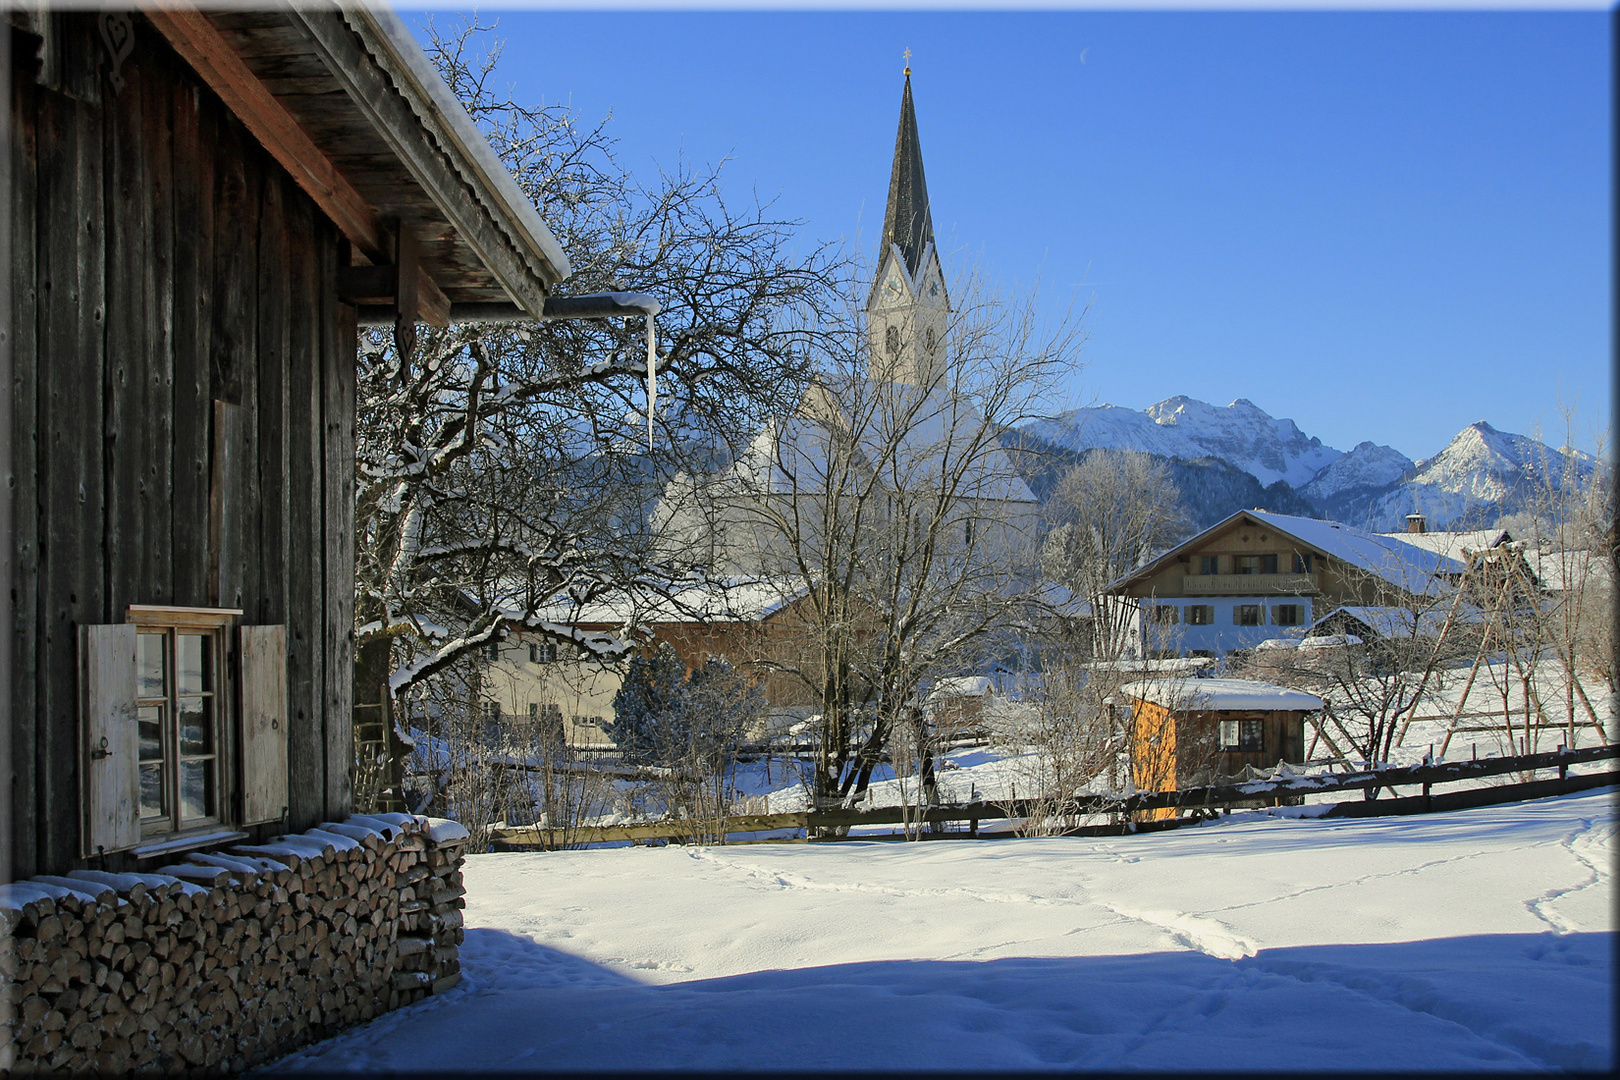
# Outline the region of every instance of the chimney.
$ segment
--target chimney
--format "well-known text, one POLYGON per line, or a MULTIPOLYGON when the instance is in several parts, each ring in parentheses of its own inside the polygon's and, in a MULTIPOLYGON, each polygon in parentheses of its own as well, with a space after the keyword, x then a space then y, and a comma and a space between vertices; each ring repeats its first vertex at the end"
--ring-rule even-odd
POLYGON ((1411 534, 1421 534, 1426 532, 1426 516, 1417 512, 1406 516, 1407 532, 1411 534))

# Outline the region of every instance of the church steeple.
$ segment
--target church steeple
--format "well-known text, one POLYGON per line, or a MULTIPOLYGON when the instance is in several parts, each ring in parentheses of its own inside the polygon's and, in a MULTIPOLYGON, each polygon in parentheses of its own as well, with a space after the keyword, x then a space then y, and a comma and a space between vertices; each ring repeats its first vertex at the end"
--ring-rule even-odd
POLYGON ((898 246, 904 258, 908 273, 916 278, 925 251, 934 238, 910 81, 909 65, 906 69, 899 125, 889 188, 882 240, 885 252, 889 243, 898 246))

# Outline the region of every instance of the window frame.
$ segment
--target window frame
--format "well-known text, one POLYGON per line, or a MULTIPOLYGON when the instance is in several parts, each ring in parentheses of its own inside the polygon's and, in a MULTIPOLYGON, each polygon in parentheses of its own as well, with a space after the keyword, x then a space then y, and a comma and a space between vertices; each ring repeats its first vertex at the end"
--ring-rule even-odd
POLYGON ((1290 604, 1280 604, 1272 606, 1273 625, 1290 627, 1304 625, 1304 605, 1297 603, 1290 604), (1291 620, 1284 621, 1282 612, 1291 612, 1293 616, 1291 620))
POLYGON ((1264 753, 1264 719, 1240 718, 1218 720, 1217 737, 1219 751, 1225 753, 1264 753), (1236 738, 1228 739, 1229 731, 1236 738))
POLYGON ((1216 575, 1220 574, 1220 555, 1200 555, 1200 576, 1216 575))
POLYGON ((141 843, 217 832, 235 824, 236 772, 238 753, 235 736, 237 712, 236 660, 232 631, 242 614, 242 610, 129 605, 124 621, 136 628, 138 662, 140 637, 164 636, 164 694, 154 695, 141 692, 137 667, 137 712, 155 704, 163 709, 160 720, 160 752, 161 800, 166 812, 149 817, 142 812, 138 781, 136 795, 141 843), (178 642, 181 636, 200 636, 212 643, 212 688, 197 694, 183 694, 178 684, 178 642), (180 699, 206 696, 213 704, 208 712, 212 751, 206 755, 180 753, 180 699), (212 811, 199 818, 183 817, 181 769, 189 761, 211 760, 214 787, 212 811))
POLYGON ((1186 605, 1186 625, 1206 626, 1214 625, 1213 614, 1214 606, 1207 604, 1186 605))
POLYGON ((1265 615, 1264 604, 1234 604, 1232 609, 1233 615, 1233 625, 1242 626, 1265 626, 1265 615), (1246 621, 1243 615, 1253 613, 1253 621, 1246 621))

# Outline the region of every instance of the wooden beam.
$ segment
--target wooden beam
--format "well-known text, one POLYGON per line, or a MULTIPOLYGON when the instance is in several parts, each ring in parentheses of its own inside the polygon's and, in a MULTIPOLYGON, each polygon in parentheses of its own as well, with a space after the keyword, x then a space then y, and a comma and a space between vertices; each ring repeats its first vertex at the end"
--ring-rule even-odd
MULTIPOLYGON (((144 15, 333 222, 370 261, 379 265, 392 262, 388 233, 371 207, 238 55, 203 12, 183 5, 145 8, 144 15)), ((420 316, 436 327, 448 325, 449 301, 424 268, 415 276, 420 316)))

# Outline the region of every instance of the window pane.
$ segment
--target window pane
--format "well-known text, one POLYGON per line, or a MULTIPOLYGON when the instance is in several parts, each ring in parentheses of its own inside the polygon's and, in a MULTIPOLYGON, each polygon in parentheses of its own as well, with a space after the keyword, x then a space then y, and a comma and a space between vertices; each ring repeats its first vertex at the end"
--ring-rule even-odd
POLYGON ((137 637, 138 694, 142 697, 159 697, 165 695, 165 656, 167 637, 160 633, 139 633, 137 637))
POLYGON ((161 766, 156 764, 140 766, 140 805, 142 818, 163 817, 165 812, 162 796, 161 766))
POLYGON ((213 760, 180 762, 180 800, 183 819, 194 819, 212 816, 214 799, 213 784, 213 760))
POLYGON ((159 760, 163 757, 161 733, 163 710, 161 706, 143 706, 138 709, 138 760, 143 762, 159 760))
POLYGON ((180 735, 180 754, 185 755, 196 755, 212 753, 214 749, 212 735, 211 712, 212 698, 181 698, 179 705, 180 735))
POLYGON ((211 638, 203 635, 183 634, 178 636, 177 692, 183 694, 203 693, 213 689, 211 666, 211 638))

